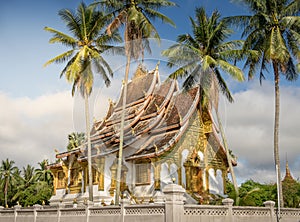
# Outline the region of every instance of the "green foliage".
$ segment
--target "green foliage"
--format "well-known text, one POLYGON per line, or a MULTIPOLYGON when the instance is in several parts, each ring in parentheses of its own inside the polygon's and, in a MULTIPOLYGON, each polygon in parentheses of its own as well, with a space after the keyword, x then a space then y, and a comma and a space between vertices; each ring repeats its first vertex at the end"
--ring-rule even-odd
POLYGON ((13 185, 16 183, 16 179, 18 176, 18 169, 15 165, 14 167, 15 162, 8 159, 4 160, 2 160, 2 164, 0 167, 0 179, 1 179, 0 183, 2 190, 4 194, 4 204, 2 205, 6 206, 8 205, 8 201, 10 198, 11 190, 13 189, 13 185))
POLYGON ((70 150, 75 149, 81 145, 85 140, 85 134, 83 133, 74 132, 70 134, 69 133, 68 138, 69 142, 67 146, 67 150, 70 151, 70 150))
POLYGON ((291 178, 286 178, 282 183, 283 194, 284 204, 285 207, 295 208, 299 208, 300 206, 300 183, 295 180, 291 178))
POLYGON ((235 200, 236 198, 236 194, 234 186, 232 182, 227 178, 226 181, 225 192, 226 190, 225 194, 229 197, 228 198, 235 200))
POLYGON ((240 186, 239 190, 240 192, 240 205, 243 206, 264 206, 263 202, 270 200, 277 202, 276 201, 276 185, 272 184, 261 184, 252 180, 248 180, 240 186))
POLYGON ((6 161, 2 161, 2 165, 0 167, 0 186, 1 190, 7 190, 7 192, 0 192, 0 206, 5 206, 12 207, 18 203, 24 206, 31 206, 35 204, 42 204, 42 202, 48 203, 48 201, 51 197, 53 191, 52 180, 52 176, 50 171, 46 168, 48 161, 44 160, 39 164, 42 169, 36 169, 30 165, 24 166, 21 172, 14 164, 14 161, 10 161, 7 159, 6 161))
MULTIPOLYGON (((263 202, 270 200, 274 201, 275 203, 277 200, 277 195, 276 197, 277 192, 276 185, 274 184, 261 184, 250 179, 243 183, 239 188, 239 205, 242 206, 264 206, 263 202)), ((226 195, 228 195, 228 198, 235 199, 236 199, 236 195, 233 184, 228 180, 227 179, 226 186, 226 195)))
POLYGON ((38 181, 28 187, 24 189, 20 190, 20 193, 18 193, 18 198, 15 198, 15 200, 19 202, 19 204, 25 207, 27 206, 31 206, 35 204, 40 204, 40 206, 43 202, 43 200, 46 204, 50 202, 48 201, 51 197, 53 191, 52 190, 52 186, 49 186, 46 182, 42 181, 38 181))
POLYGON ((212 103, 217 106, 218 102, 218 95, 221 91, 231 103, 233 100, 232 96, 223 77, 222 78, 221 72, 228 74, 234 79, 238 81, 244 81, 244 76, 242 70, 230 62, 242 59, 243 55, 241 50, 243 42, 239 40, 235 41, 226 41, 233 32, 225 21, 221 19, 221 15, 217 10, 213 12, 211 16, 207 16, 205 9, 202 7, 195 9, 195 19, 190 18, 193 34, 182 34, 177 37, 177 43, 162 52, 162 55, 168 57, 168 66, 170 67, 179 66, 179 68, 170 75, 170 78, 185 78, 183 86, 186 90, 201 83, 202 97, 202 104, 207 105, 209 99, 211 104, 212 103))
POLYGON ((148 1, 134 0, 127 1, 121 0, 102 0, 94 3, 104 8, 112 19, 110 23, 107 28, 107 33, 111 34, 113 31, 119 29, 122 25, 124 28, 125 52, 127 56, 137 59, 144 56, 144 52, 145 50, 151 53, 151 51, 149 43, 148 38, 153 38, 160 41, 160 37, 152 21, 158 19, 165 23, 175 26, 174 22, 169 18, 158 10, 161 9, 177 5, 169 0, 146 0, 148 1))
POLYGON ((113 71, 107 62, 102 56, 103 52, 122 53, 122 48, 110 44, 113 42, 120 42, 121 38, 117 32, 113 32, 110 36, 103 32, 107 22, 107 16, 101 11, 97 10, 95 5, 87 5, 81 3, 75 12, 68 9, 63 9, 58 12, 61 19, 65 24, 72 35, 69 35, 49 27, 45 27, 45 30, 52 34, 52 38, 50 38, 49 43, 59 43, 71 49, 49 60, 44 66, 54 63, 67 63, 60 76, 65 76, 68 82, 73 83, 72 94, 73 96, 77 88, 83 97, 85 94, 90 95, 94 81, 94 73, 99 74, 102 78, 107 86, 110 84, 110 79, 113 75, 113 71))
POLYGON ((260 81, 265 78, 265 73, 268 73, 268 64, 271 64, 278 69, 280 74, 284 74, 287 80, 296 80, 298 76, 299 58, 300 48, 299 50, 300 40, 299 36, 300 24, 300 19, 299 15, 300 7, 299 1, 295 0, 290 1, 260 0, 252 0, 254 1, 243 0, 242 2, 249 8, 253 15, 233 16, 226 18, 226 21, 236 26, 243 28, 242 37, 245 37, 244 50, 253 50, 257 52, 257 54, 248 56, 245 65, 248 69, 248 76, 250 80, 255 74, 259 74, 260 81))

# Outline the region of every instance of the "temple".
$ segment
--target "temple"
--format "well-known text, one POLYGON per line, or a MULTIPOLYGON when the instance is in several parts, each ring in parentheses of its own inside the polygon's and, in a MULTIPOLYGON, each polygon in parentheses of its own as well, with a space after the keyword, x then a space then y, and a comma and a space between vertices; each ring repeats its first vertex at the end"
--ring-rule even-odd
MULTIPOLYGON (((218 130, 214 122, 210 110, 200 108, 200 91, 198 87, 193 88, 187 92, 179 89, 177 81, 169 79, 161 83, 158 67, 151 71, 146 71, 143 67, 139 66, 127 86, 126 108, 124 134, 123 157, 121 180, 121 192, 129 196, 133 203, 140 203, 151 200, 159 202, 162 188, 169 183, 176 183, 182 185, 186 190, 187 202, 200 201, 206 194, 223 195, 225 191, 225 183, 228 171, 228 164, 225 150, 219 140, 218 130)), ((118 157, 121 114, 124 93, 122 88, 119 100, 115 102, 110 102, 109 108, 104 119, 100 121, 94 121, 91 132, 92 154, 93 196, 94 203, 109 204, 114 198, 116 186, 117 162, 118 157)), ((88 173, 86 144, 72 150, 56 154, 57 162, 48 166, 54 177, 54 192, 49 204, 54 205, 60 202, 71 203, 75 198, 79 202, 88 199, 88 173)), ((237 163, 232 160, 233 166, 237 163)))

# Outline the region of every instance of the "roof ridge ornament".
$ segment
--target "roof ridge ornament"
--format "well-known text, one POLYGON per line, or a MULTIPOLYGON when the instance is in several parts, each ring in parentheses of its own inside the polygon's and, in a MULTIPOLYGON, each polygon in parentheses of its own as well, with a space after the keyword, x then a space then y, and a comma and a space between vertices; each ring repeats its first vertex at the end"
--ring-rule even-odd
POLYGON ((132 80, 133 80, 140 77, 144 76, 148 74, 148 70, 146 69, 145 65, 144 65, 141 63, 140 63, 137 68, 133 76, 132 80))
POLYGON ((160 60, 159 60, 156 65, 155 70, 156 71, 158 71, 160 63, 160 60))

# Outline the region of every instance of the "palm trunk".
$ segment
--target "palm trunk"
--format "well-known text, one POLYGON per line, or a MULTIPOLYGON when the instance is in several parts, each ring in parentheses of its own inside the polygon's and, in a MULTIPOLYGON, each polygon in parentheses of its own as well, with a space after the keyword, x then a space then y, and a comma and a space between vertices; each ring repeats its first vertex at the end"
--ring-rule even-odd
POLYGON ((7 201, 8 187, 9 180, 7 179, 5 183, 4 193, 5 199, 5 208, 7 208, 8 204, 7 206, 7 201))
POLYGON ((128 78, 130 66, 130 60, 131 58, 130 51, 127 56, 126 66, 125 73, 124 85, 123 96, 123 100, 121 117, 120 130, 120 140, 119 149, 118 162, 117 169, 116 184, 115 203, 117 205, 119 205, 120 188, 121 178, 122 162, 123 150, 124 132, 125 112, 127 93, 127 88, 128 78))
POLYGON ((274 75, 275 91, 275 112, 274 131, 274 157, 277 176, 278 196, 278 207, 283 207, 284 202, 283 201, 282 186, 281 179, 280 166, 279 147, 279 124, 280 104, 280 99, 279 80, 279 75, 278 64, 275 62, 273 62, 274 75))
POLYGON ((223 142, 224 147, 226 152, 227 162, 228 160, 229 171, 231 175, 236 195, 236 205, 239 205, 239 191, 238 186, 235 175, 232 164, 231 154, 230 156, 229 151, 226 138, 225 135, 221 121, 218 111, 216 109, 216 114, 218 122, 219 128, 223 142))
POLYGON ((89 108, 89 104, 88 95, 86 91, 86 89, 84 94, 85 106, 85 114, 86 128, 86 132, 88 151, 88 171, 89 191, 89 201, 93 202, 93 187, 92 168, 91 151, 91 147, 90 130, 90 123, 89 108))

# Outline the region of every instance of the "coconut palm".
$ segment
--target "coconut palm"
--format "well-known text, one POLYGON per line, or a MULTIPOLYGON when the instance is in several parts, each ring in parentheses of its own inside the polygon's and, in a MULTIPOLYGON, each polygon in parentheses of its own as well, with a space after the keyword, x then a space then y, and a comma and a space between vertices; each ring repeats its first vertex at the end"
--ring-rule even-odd
POLYGON ((246 61, 245 67, 249 69, 248 74, 249 79, 252 79, 257 72, 261 81, 264 79, 267 68, 271 66, 273 70, 275 93, 275 108, 274 131, 274 157, 277 174, 278 188, 278 194, 280 206, 283 207, 283 201, 280 171, 279 142, 279 124, 280 102, 280 87, 279 89, 280 74, 284 75, 288 81, 293 81, 297 79, 300 65, 296 63, 300 58, 300 53, 299 49, 300 43, 300 19, 299 14, 300 8, 300 4, 299 0, 241 0, 251 13, 251 15, 233 16, 228 19, 232 24, 244 28, 242 35, 245 39, 244 50, 255 50, 259 53, 255 56, 249 56, 246 61))
POLYGON ((35 171, 34 167, 28 164, 26 167, 23 167, 23 184, 25 189, 30 186, 34 184, 36 181, 35 171))
POLYGON ((124 25, 124 33, 126 61, 125 76, 124 82, 122 111, 120 129, 120 143, 118 159, 117 176, 116 181, 117 179, 115 202, 116 206, 119 204, 121 171, 123 143, 123 132, 125 116, 125 111, 127 92, 127 85, 131 58, 137 59, 144 56, 144 50, 151 52, 149 44, 148 38, 152 37, 158 40, 160 40, 159 34, 151 20, 160 19, 164 22, 175 26, 172 20, 158 11, 159 9, 175 5, 176 4, 168 0, 102 0, 94 4, 96 4, 105 7, 108 12, 113 15, 113 19, 107 28, 107 33, 110 34, 117 29, 124 25))
POLYGON ((53 179, 51 171, 47 168, 48 164, 48 160, 47 159, 43 160, 44 161, 38 163, 40 167, 41 168, 36 169, 35 171, 36 177, 38 181, 43 181, 47 183, 49 186, 52 183, 53 179))
POLYGON ((235 178, 231 159, 224 134, 221 122, 218 113, 218 96, 220 90, 230 102, 233 102, 233 98, 222 74, 226 73, 234 79, 238 81, 244 81, 244 76, 242 70, 229 62, 243 58, 241 51, 242 41, 238 40, 232 41, 224 41, 229 37, 232 32, 227 23, 221 19, 221 15, 216 9, 209 18, 203 6, 195 9, 195 19, 190 18, 192 27, 193 35, 187 34, 177 36, 177 43, 173 45, 168 49, 163 51, 162 54, 168 57, 168 67, 180 67, 170 75, 170 78, 184 78, 183 87, 187 90, 196 85, 200 85, 201 105, 201 109, 211 109, 211 105, 214 105, 217 116, 219 128, 223 139, 223 143, 226 150, 229 168, 231 173, 236 193, 238 194, 238 186, 235 178))
POLYGON ((14 167, 15 162, 8 159, 5 160, 2 160, 2 164, 0 168, 0 177, 3 181, 4 182, 3 187, 4 196, 5 200, 5 205, 7 208, 8 204, 7 201, 8 191, 11 185, 14 180, 15 174, 13 173, 19 169, 15 166, 14 167))
POLYGON ((101 55, 105 52, 119 52, 119 48, 111 45, 112 41, 121 41, 120 37, 115 31, 109 36, 101 31, 106 27, 107 18, 103 12, 98 11, 94 5, 87 6, 82 2, 78 7, 76 12, 66 9, 60 10, 59 13, 60 18, 64 21, 68 29, 72 36, 69 35, 49 27, 44 29, 54 35, 49 42, 52 43, 59 43, 71 48, 71 49, 59 55, 48 61, 45 65, 48 65, 54 62, 59 63, 66 63, 65 67, 62 71, 60 77, 65 76, 68 82, 73 82, 72 93, 73 96, 77 88, 84 99, 85 103, 86 137, 87 139, 88 161, 89 193, 89 200, 93 201, 91 155, 90 127, 89 104, 89 96, 92 90, 95 72, 101 75, 107 87, 110 83, 110 79, 113 75, 113 72, 108 63, 101 55))
POLYGON ((80 145, 84 143, 85 139, 85 134, 83 133, 74 132, 70 134, 69 133, 68 138, 69 142, 67 146, 67 150, 70 151, 70 150, 78 148, 80 145))

